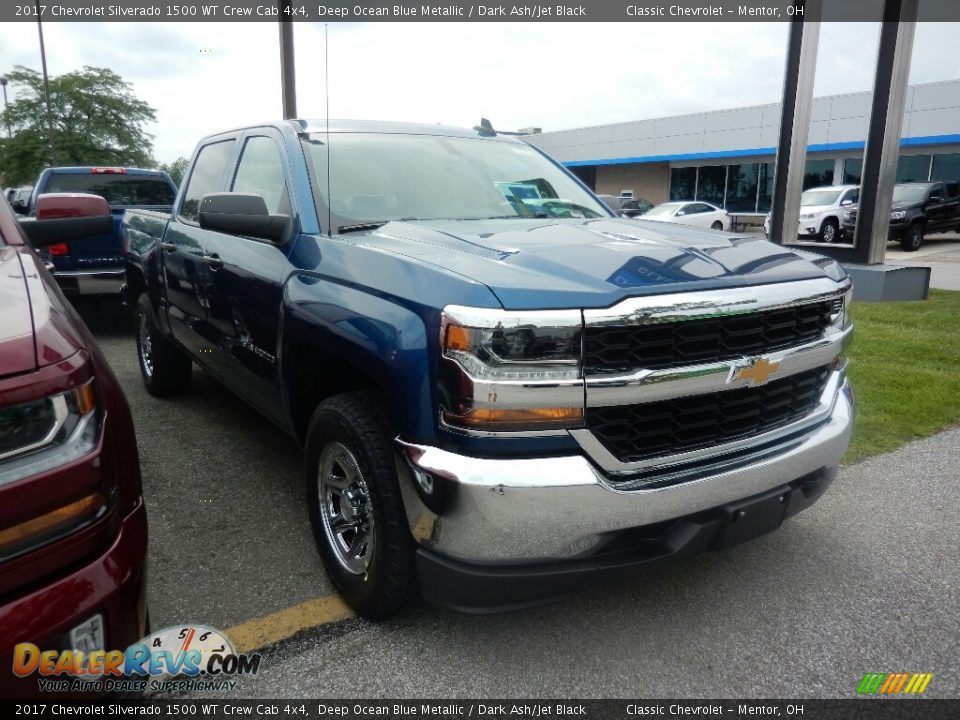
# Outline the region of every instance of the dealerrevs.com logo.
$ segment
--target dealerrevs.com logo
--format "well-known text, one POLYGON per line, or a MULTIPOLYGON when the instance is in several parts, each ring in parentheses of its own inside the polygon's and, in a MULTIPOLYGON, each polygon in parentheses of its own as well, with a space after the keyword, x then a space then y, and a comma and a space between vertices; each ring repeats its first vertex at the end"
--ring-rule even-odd
POLYGON ((38 676, 39 689, 44 692, 131 692, 185 690, 233 690, 236 684, 235 676, 256 674, 261 660, 260 654, 238 654, 227 637, 216 629, 201 625, 169 626, 122 650, 42 650, 33 643, 20 643, 14 647, 13 672, 18 677, 38 676))
POLYGON ((918 695, 923 694, 933 677, 933 673, 915 673, 902 672, 898 673, 866 673, 855 691, 859 694, 866 695, 876 694, 881 695, 918 695))

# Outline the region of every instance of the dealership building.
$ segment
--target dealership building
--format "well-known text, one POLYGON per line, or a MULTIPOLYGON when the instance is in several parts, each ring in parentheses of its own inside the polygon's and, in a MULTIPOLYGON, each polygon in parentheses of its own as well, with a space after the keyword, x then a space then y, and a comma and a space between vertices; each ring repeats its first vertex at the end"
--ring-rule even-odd
MULTIPOLYGON (((723 207, 730 213, 766 213, 770 207, 781 107, 779 103, 535 134, 525 138, 567 166, 599 194, 620 195, 624 190, 655 203, 671 200, 701 200, 723 207)), ((960 80, 914 85, 908 89, 897 175, 898 181, 960 180, 960 80)), ((804 187, 859 183, 873 93, 862 92, 815 98, 811 113, 804 187)))

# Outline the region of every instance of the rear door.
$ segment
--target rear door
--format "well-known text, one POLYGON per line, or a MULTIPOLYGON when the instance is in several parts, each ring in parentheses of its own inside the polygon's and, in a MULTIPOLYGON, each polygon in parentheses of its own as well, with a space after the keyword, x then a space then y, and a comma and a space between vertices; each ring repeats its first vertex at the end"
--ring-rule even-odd
POLYGON ((948 227, 949 223, 950 208, 945 197, 943 184, 938 183, 929 190, 924 209, 927 217, 926 232, 933 233, 942 231, 948 227))
MULTIPOLYGON (((207 237, 207 251, 212 263, 208 266, 209 324, 215 350, 209 357, 218 377, 257 407, 280 422, 284 423, 277 361, 280 311, 282 303, 282 282, 288 271, 286 252, 293 243, 279 244, 268 240, 211 231, 207 237)), ((287 159, 279 132, 270 128, 258 128, 247 132, 243 138, 236 170, 227 181, 227 188, 232 191, 262 195, 269 213, 296 217, 291 206, 287 159)))
POLYGON ((161 244, 167 301, 167 308, 171 331, 178 342, 182 345, 202 364, 208 364, 212 351, 212 334, 209 330, 207 281, 209 277, 206 249, 211 232, 200 228, 198 220, 200 200, 204 195, 222 190, 227 168, 232 166, 238 136, 221 136, 199 147, 175 215, 171 219, 161 244))

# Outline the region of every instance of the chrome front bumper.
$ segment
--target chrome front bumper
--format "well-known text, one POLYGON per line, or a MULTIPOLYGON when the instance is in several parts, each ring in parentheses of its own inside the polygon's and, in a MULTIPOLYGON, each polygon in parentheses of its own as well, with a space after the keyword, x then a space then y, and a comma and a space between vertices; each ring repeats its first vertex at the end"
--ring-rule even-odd
POLYGON ((491 565, 523 564, 583 558, 603 544, 611 533, 679 518, 762 493, 822 469, 832 473, 849 444, 853 412, 852 395, 842 370, 836 370, 820 401, 827 409, 819 423, 772 437, 768 433, 762 445, 682 471, 672 465, 664 471, 675 479, 667 486, 623 491, 584 455, 525 459, 495 459, 467 457, 437 448, 397 441, 401 485, 411 531, 422 547, 438 555, 467 563, 491 565))
POLYGON ((55 279, 65 293, 84 295, 119 295, 125 279, 125 271, 121 269, 99 270, 58 271, 53 273, 55 279))

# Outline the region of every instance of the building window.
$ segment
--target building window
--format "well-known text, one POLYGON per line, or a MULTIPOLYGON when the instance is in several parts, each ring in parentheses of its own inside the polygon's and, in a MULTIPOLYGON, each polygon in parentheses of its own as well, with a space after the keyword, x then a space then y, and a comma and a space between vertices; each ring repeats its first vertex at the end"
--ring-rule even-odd
POLYGON ((725 208, 729 212, 754 213, 756 209, 758 185, 759 164, 732 165, 728 166, 728 173, 725 208))
POLYGON ((670 192, 669 196, 671 201, 681 201, 694 199, 696 184, 697 169, 693 167, 687 168, 671 168, 670 175, 670 192))
POLYGON ((696 194, 696 200, 710 203, 719 207, 723 207, 724 201, 726 178, 726 166, 703 166, 698 169, 698 174, 696 194))
POLYGON ((898 161, 896 179, 897 182, 924 182, 929 179, 931 155, 901 155, 898 161))
POLYGON ((960 153, 953 153, 951 154, 939 154, 933 156, 932 170, 930 179, 935 180, 951 182, 960 182, 960 153))
POLYGON ((757 213, 766 213, 770 211, 772 199, 774 176, 774 163, 764 163, 760 165, 759 176, 757 202, 757 213))
POLYGON ((861 180, 862 174, 863 158, 846 158, 843 162, 843 184, 859 184, 861 180))
POLYGON ((830 186, 833 182, 834 166, 835 162, 832 158, 828 160, 809 160, 806 162, 803 186, 804 190, 815 187, 830 186))

